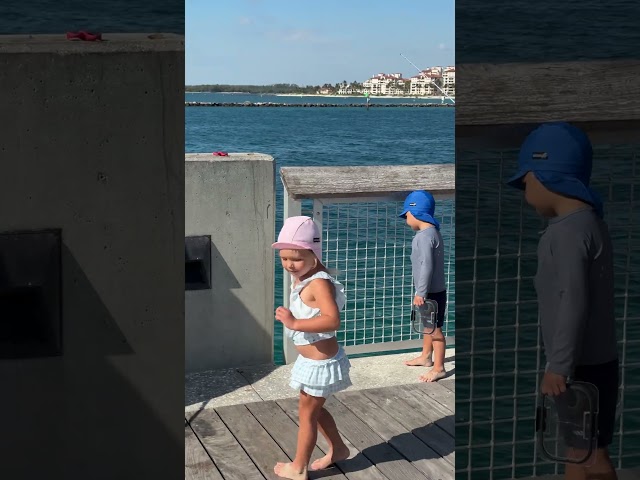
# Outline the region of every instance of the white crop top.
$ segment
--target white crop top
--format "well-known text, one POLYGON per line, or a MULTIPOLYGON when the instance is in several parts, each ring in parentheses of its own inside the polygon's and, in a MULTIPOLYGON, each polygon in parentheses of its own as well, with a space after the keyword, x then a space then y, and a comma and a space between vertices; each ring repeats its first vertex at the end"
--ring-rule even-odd
MULTIPOLYGON (((343 309, 346 302, 346 298, 344 292, 344 286, 327 273, 322 271, 315 274, 294 286, 292 282, 289 308, 295 318, 300 319, 309 319, 321 315, 320 308, 312 308, 305 304, 300 297, 300 293, 312 280, 319 279, 325 279, 331 281, 334 286, 335 292, 335 299, 339 312, 343 309)), ((286 336, 292 339, 295 345, 306 345, 318 342, 318 341, 334 337, 336 332, 314 333, 291 330, 284 326, 284 332, 286 336)))

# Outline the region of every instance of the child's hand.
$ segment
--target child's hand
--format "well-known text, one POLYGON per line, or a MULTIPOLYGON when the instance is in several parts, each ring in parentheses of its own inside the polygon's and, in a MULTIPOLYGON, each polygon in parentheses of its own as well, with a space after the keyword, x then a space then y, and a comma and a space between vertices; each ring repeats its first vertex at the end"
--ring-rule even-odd
POLYGON ((276 309, 275 314, 275 318, 288 328, 294 330, 293 326, 296 320, 292 314, 290 310, 281 306, 276 309))
POLYGON ((414 298, 414 305, 419 306, 425 305, 424 304, 424 298, 420 296, 416 295, 414 298))
POLYGON ((552 396, 556 396, 566 391, 566 377, 561 375, 550 372, 545 372, 542 381, 541 386, 541 390, 543 394, 552 396))

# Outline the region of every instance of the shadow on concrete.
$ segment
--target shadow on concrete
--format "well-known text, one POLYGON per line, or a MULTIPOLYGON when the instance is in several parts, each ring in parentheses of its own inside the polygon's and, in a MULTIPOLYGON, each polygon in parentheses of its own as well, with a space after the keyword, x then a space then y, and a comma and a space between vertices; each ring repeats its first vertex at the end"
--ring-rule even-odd
POLYGON ((261 366, 265 367, 258 370, 252 369, 251 382, 255 382, 275 370, 278 366, 265 365, 264 358, 259 357, 259 353, 246 349, 240 357, 236 351, 243 348, 242 336, 252 336, 251 343, 268 344, 273 348, 273 339, 270 333, 259 327, 259 323, 252 312, 247 309, 233 291, 242 287, 231 269, 212 241, 211 246, 212 267, 211 272, 211 290, 188 291, 185 294, 186 323, 185 328, 185 356, 187 360, 185 375, 185 407, 203 402, 200 408, 204 408, 208 401, 247 387, 249 383, 243 374, 243 368, 261 366), (229 359, 231 354, 243 360, 237 361, 232 359, 221 362, 224 366, 219 368, 199 370, 206 362, 212 351, 224 359, 229 359), (225 319, 214 313, 214 305, 225 305, 225 311, 234 312, 225 319), (229 327, 220 326, 218 322, 229 322, 229 327))
MULTIPOLYGON (((135 351, 69 249, 63 244, 62 251, 63 279, 64 355, 59 357, 0 361, 0 384, 9 395, 1 395, 0 411, 3 415, 1 449, 3 458, 13 460, 0 463, 0 478, 45 478, 53 480, 75 478, 178 478, 182 475, 183 437, 180 414, 172 419, 162 418, 157 412, 159 406, 164 411, 179 411, 178 395, 167 393, 164 401, 152 408, 125 372, 127 368, 144 368, 142 354, 135 351)), ((173 387, 180 378, 149 379, 145 387, 148 395, 160 396, 162 392, 173 387)), ((132 262, 126 269, 138 268, 132 262)), ((137 371, 131 376, 141 377, 137 371)))

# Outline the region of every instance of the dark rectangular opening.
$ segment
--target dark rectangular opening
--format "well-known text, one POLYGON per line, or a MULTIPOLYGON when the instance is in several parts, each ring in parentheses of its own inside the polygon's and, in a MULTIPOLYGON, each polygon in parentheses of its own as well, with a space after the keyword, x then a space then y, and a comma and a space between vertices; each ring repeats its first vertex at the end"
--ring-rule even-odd
POLYGON ((211 289, 211 240, 210 236, 190 236, 185 238, 185 290, 198 290, 211 289))
POLYGON ((0 233, 0 358, 32 358, 62 355, 61 268, 61 236, 59 231, 43 231, 39 232, 0 233))

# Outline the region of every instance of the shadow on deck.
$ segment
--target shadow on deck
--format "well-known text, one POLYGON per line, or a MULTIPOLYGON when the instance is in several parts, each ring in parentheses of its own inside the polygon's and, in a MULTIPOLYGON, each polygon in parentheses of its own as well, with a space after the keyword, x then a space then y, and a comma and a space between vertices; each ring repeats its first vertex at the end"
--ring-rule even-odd
MULTIPOLYGON (((310 473, 309 479, 390 480, 422 480, 429 479, 452 480, 454 476, 455 454, 455 428, 454 423, 455 383, 453 379, 448 379, 432 384, 421 383, 341 392, 329 399, 325 405, 335 419, 341 434, 351 451, 351 457, 324 471, 310 473)), ((287 398, 200 410, 185 421, 185 478, 191 480, 276 480, 280 478, 272 470, 276 462, 294 458, 296 448, 298 411, 297 398, 287 398)), ((319 433, 317 446, 312 455, 311 461, 324 455, 329 447, 319 433)))

